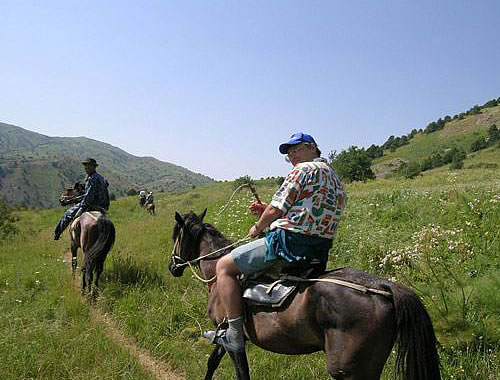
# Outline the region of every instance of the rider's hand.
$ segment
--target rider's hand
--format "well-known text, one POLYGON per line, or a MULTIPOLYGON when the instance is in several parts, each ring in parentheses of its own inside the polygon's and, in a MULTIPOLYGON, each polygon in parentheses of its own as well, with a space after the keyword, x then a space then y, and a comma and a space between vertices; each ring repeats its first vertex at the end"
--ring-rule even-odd
POLYGON ((262 231, 258 231, 255 223, 250 229, 248 233, 251 238, 255 238, 259 236, 260 235, 262 231))
POLYGON ((262 215, 267 206, 266 204, 260 202, 254 201, 249 207, 251 213, 258 216, 262 215))

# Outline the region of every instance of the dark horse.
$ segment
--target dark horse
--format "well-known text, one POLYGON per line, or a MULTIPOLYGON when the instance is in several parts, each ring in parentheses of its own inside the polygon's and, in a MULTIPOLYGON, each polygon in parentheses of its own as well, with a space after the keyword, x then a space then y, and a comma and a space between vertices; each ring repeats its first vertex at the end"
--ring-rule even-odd
MULTIPOLYGON (((322 350, 326 355, 328 372, 334 379, 353 380, 380 380, 381 373, 394 344, 398 340, 397 369, 400 377, 406 380, 441 380, 434 330, 428 313, 416 294, 406 287, 354 269, 345 268, 324 273, 320 278, 333 278, 352 282, 387 292, 389 296, 360 291, 347 287, 325 282, 301 283, 295 297, 278 308, 246 305, 245 318, 245 333, 249 340, 263 349, 284 354, 307 354, 322 350)), ((199 216, 192 212, 182 216, 176 212, 176 225, 173 232, 174 252, 169 264, 169 271, 176 277, 182 276, 186 263, 230 245, 229 241, 211 225, 203 222, 206 210, 199 216)), ((225 314, 217 292, 216 279, 209 282, 208 315, 216 326, 223 321, 225 314)), ((213 255, 196 261, 205 279, 211 279, 215 276, 217 260, 231 250, 225 249, 213 255)), ((238 379, 250 379, 246 353, 229 353, 235 366, 238 379)), ((225 352, 223 346, 215 346, 209 360, 205 379, 211 379, 225 352)))
POLYGON ((115 228, 113 223, 104 213, 97 211, 85 212, 72 223, 70 228, 71 242, 72 263, 73 275, 77 267, 77 252, 78 248, 82 249, 84 257, 84 264, 82 268, 82 293, 88 287, 89 292, 92 293, 92 286, 94 271, 96 272, 95 283, 95 287, 98 288, 98 283, 99 277, 103 270, 104 262, 115 241, 115 228))

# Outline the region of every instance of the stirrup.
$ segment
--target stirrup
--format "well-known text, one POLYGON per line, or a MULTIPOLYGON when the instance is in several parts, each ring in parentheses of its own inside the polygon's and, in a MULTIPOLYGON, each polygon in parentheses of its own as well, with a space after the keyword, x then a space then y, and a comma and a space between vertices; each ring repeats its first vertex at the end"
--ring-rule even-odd
POLYGON ((227 317, 217 326, 216 330, 207 331, 204 333, 204 337, 209 340, 213 344, 222 345, 227 351, 236 352, 244 352, 245 348, 245 339, 243 336, 242 345, 240 346, 235 344, 227 339, 227 332, 228 328, 227 323, 227 317))

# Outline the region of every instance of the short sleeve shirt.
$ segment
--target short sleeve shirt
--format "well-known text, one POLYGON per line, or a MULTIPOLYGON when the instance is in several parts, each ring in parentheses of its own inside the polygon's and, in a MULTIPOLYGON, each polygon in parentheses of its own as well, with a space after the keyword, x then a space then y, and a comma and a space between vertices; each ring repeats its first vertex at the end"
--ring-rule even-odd
POLYGON ((306 235, 323 237, 333 240, 347 200, 347 194, 342 183, 336 173, 326 162, 325 158, 317 158, 310 162, 298 163, 287 176, 280 188, 274 195, 270 205, 283 211, 283 216, 272 223, 271 228, 278 228, 306 235))

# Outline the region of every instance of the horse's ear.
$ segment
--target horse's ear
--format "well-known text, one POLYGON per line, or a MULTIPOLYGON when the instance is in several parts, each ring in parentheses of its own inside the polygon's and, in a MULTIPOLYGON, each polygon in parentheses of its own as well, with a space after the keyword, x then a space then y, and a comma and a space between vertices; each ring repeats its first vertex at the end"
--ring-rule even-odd
POLYGON ((185 225, 185 222, 181 215, 177 212, 175 212, 175 218, 179 226, 182 227, 185 225))
POLYGON ((200 221, 201 222, 202 222, 207 212, 207 208, 205 208, 205 209, 198 217, 200 221))

